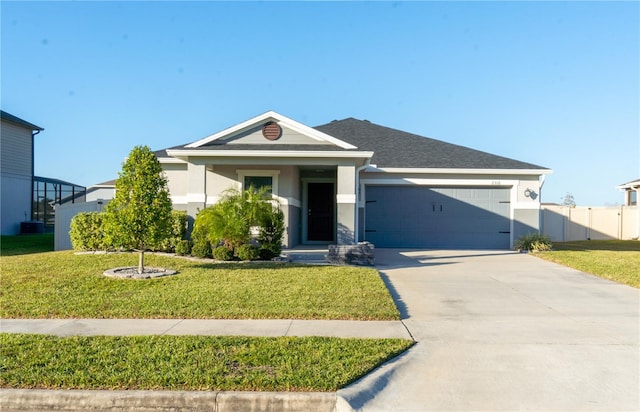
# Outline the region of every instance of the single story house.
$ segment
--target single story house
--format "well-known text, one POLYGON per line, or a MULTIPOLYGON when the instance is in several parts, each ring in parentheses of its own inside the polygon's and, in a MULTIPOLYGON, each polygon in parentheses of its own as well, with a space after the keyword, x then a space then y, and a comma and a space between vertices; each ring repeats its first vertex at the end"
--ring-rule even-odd
POLYGON ((167 175, 169 189, 175 210, 186 210, 192 218, 202 209, 217 202, 226 189, 268 186, 283 209, 286 227, 285 246, 324 244, 348 245, 367 240, 377 247, 419 248, 509 249, 519 236, 540 230, 540 193, 545 175, 551 173, 550 169, 386 127, 354 118, 339 120, 315 127, 310 127, 273 111, 269 111, 194 142, 157 151, 156 155, 167 175))

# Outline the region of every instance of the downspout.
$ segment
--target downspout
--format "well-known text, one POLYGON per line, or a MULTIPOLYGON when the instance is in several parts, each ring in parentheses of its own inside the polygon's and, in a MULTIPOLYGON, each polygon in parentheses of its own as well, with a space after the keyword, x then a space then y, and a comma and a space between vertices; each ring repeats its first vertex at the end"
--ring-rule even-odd
POLYGON ((542 189, 544 185, 546 179, 546 175, 542 174, 541 176, 541 180, 539 188, 539 227, 538 232, 539 234, 543 234, 544 224, 543 213, 544 213, 541 206, 542 202, 541 203, 542 197, 542 189))
MULTIPOLYGON (((30 211, 29 216, 29 220, 33 220, 33 215, 34 193, 34 185, 35 163, 35 136, 41 132, 41 130, 32 130, 31 137, 31 186, 30 195, 31 201, 29 207, 30 211)), ((26 221, 26 216, 25 219, 26 221)))
POLYGON ((355 214, 355 232, 354 236, 355 244, 359 242, 359 205, 360 198, 359 200, 360 194, 360 172, 366 169, 370 164, 371 159, 367 158, 364 165, 356 168, 355 171, 355 191, 356 195, 355 214))

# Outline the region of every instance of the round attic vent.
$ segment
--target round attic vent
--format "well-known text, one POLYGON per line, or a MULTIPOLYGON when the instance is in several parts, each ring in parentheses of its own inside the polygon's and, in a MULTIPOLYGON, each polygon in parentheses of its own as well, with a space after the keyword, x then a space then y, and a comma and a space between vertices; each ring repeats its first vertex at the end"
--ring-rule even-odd
POLYGON ((274 122, 268 122, 263 126, 262 131, 263 136, 267 139, 272 141, 276 140, 280 138, 282 134, 282 130, 280 126, 276 123, 274 122))

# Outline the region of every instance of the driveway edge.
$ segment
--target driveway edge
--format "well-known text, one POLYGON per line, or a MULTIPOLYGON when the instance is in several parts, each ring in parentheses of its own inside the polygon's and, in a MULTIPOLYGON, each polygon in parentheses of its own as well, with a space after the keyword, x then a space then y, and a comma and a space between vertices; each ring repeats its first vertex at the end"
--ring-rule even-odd
POLYGON ((121 390, 112 391, 104 390, 52 390, 30 389, 0 389, 0 411, 43 411, 47 410, 72 411, 135 411, 139 412, 176 411, 209 411, 213 412, 278 410, 297 411, 334 412, 336 405, 337 393, 315 392, 271 392, 219 391, 151 391, 135 390, 131 391, 121 390))

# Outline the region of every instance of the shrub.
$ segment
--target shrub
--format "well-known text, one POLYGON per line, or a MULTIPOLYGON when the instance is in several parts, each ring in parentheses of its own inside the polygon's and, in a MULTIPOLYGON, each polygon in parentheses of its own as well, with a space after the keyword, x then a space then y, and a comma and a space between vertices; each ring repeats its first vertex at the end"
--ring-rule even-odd
POLYGON ((69 232, 73 249, 86 251, 105 250, 111 248, 107 244, 104 236, 103 223, 104 214, 96 212, 82 212, 72 218, 69 232))
POLYGON ((170 216, 170 235, 161 241, 156 245, 153 246, 152 250, 157 251, 173 252, 181 241, 186 238, 188 217, 186 212, 173 210, 170 216))
POLYGON ((275 206, 271 206, 269 210, 265 210, 261 215, 258 222, 259 226, 259 230, 258 241, 261 246, 272 252, 274 256, 269 257, 268 260, 279 255, 281 250, 282 239, 284 235, 284 215, 281 209, 275 206))
POLYGON ((229 248, 226 246, 218 246, 220 247, 216 247, 213 251, 213 256, 216 260, 227 261, 233 260, 234 257, 233 250, 229 248))
POLYGON ((191 255, 195 257, 202 258, 212 258, 212 250, 211 245, 207 239, 201 239, 197 241, 193 241, 191 251, 191 255))
POLYGON ((282 250, 281 246, 277 244, 271 243, 267 243, 261 245, 259 249, 259 260, 270 260, 274 258, 279 256, 282 250))
POLYGON ((181 240, 176 244, 175 249, 175 253, 180 256, 185 256, 191 254, 191 252, 192 246, 190 241, 188 240, 181 240))
POLYGON ((243 244, 237 248, 237 257, 241 260, 245 261, 256 260, 259 256, 259 252, 257 247, 253 245, 249 244, 243 244))
POLYGON ((515 241, 514 248, 517 250, 524 250, 536 252, 542 251, 546 251, 551 250, 552 246, 552 242, 547 235, 536 233, 530 233, 520 237, 515 241))
MULTIPOLYGON (((197 215, 192 234, 192 239, 194 246, 206 238, 211 245, 223 244, 227 249, 234 251, 238 254, 241 245, 249 244, 252 228, 257 227, 258 231, 257 238, 258 244, 266 249, 262 252, 257 251, 255 256, 267 260, 280 254, 282 240, 284 233, 284 215, 280 208, 272 203, 266 187, 256 190, 251 188, 242 192, 232 189, 226 191, 224 197, 218 203, 203 210, 197 215)), ((252 254, 244 256, 250 259, 253 254, 246 248, 242 253, 252 254)))

